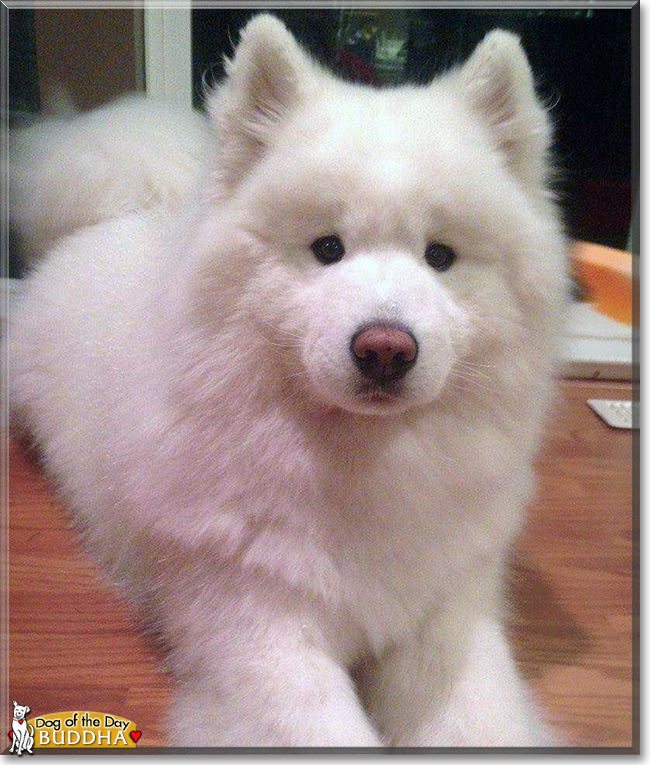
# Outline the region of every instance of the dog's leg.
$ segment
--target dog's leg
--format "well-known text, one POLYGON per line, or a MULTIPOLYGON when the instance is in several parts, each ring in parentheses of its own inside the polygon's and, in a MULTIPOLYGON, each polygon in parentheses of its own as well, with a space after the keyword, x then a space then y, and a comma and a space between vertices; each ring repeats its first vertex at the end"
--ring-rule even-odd
POLYGON ((496 580, 478 572, 454 596, 427 619, 411 639, 393 649, 380 661, 374 680, 370 683, 369 704, 374 719, 386 741, 395 746, 462 747, 507 746, 551 746, 557 743, 551 731, 542 721, 517 670, 498 618, 498 602, 496 580))
POLYGON ((169 708, 168 743, 173 746, 210 747, 249 747, 382 746, 380 740, 357 698, 351 679, 330 651, 314 614, 287 591, 277 592, 282 585, 275 581, 266 586, 247 577, 226 588, 216 578, 207 582, 203 571, 204 588, 191 594, 196 583, 176 577, 163 601, 169 610, 163 618, 170 647, 170 664, 179 680, 169 708))

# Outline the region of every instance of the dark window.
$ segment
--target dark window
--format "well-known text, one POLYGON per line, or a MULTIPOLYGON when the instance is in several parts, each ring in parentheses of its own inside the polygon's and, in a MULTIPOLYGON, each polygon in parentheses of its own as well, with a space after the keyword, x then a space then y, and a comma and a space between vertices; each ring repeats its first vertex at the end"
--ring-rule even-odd
MULTIPOLYGON (((467 57, 486 32, 499 26, 519 33, 535 73, 540 95, 549 104, 556 127, 555 151, 561 172, 556 185, 571 237, 626 249, 631 216, 631 11, 625 10, 467 10, 279 10, 275 12, 312 54, 347 79, 378 86, 411 82, 424 82, 467 57)), ((231 55, 240 29, 256 10, 203 10, 192 11, 194 102, 200 105, 203 81, 218 80, 223 74, 223 54, 231 55)))

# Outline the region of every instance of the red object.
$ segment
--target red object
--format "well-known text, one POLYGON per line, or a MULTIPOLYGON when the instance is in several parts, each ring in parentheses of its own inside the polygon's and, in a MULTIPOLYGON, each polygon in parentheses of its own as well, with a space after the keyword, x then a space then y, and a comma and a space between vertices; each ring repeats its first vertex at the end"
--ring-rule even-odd
POLYGON ((373 86, 377 86, 379 82, 375 69, 370 65, 360 56, 352 51, 344 50, 338 51, 338 63, 347 70, 348 73, 357 81, 373 86))
POLYGON ((137 731, 132 731, 131 730, 130 735, 135 742, 137 743, 142 734, 141 732, 136 730, 137 731))

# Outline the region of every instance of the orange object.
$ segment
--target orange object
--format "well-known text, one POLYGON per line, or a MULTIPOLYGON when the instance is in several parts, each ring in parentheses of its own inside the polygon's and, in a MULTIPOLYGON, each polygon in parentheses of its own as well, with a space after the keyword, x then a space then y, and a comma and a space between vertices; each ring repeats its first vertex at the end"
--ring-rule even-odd
POLYGON ((574 270, 580 282, 586 289, 589 301, 599 312, 617 321, 628 325, 632 325, 632 254, 600 245, 583 242, 576 242, 572 252, 572 259, 574 270))

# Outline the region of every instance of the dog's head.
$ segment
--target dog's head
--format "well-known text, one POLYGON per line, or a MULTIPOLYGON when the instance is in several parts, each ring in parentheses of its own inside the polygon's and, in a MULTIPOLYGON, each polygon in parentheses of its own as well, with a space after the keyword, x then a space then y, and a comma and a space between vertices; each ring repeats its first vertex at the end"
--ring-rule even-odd
POLYGON ((30 712, 30 706, 24 706, 18 705, 16 701, 13 701, 14 708, 13 715, 14 719, 20 720, 24 720, 26 715, 30 712))
POLYGON ((478 383, 489 367, 490 355, 526 342, 543 327, 548 306, 558 297, 562 271, 561 236, 545 190, 550 126, 535 93, 530 69, 517 37, 502 31, 490 32, 466 64, 423 87, 372 89, 339 81, 308 57, 278 19, 262 14, 247 25, 224 82, 212 95, 208 106, 218 133, 218 155, 210 193, 219 212, 202 223, 199 240, 212 259, 202 272, 219 271, 212 288, 204 292, 204 312, 232 288, 231 299, 260 340, 258 354, 273 356, 284 384, 324 404, 357 413, 382 414, 432 402, 450 390, 478 383))

